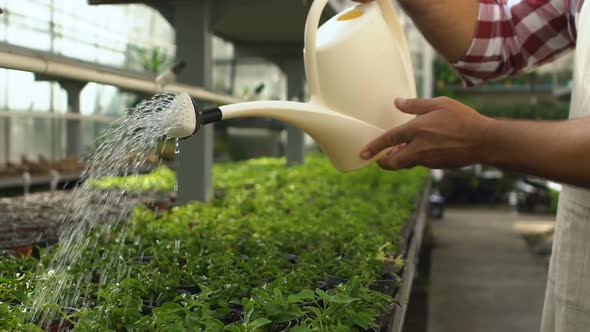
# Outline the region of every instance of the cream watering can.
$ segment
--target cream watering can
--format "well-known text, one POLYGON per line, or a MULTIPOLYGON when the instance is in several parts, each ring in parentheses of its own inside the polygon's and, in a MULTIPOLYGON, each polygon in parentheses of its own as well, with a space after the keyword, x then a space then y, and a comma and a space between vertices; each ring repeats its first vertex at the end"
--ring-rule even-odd
POLYGON ((328 0, 314 0, 306 20, 304 57, 306 75, 311 99, 306 103, 279 101, 259 101, 239 103, 197 111, 195 104, 187 94, 180 94, 175 101, 176 123, 169 132, 169 136, 183 138, 193 135, 202 125, 228 119, 247 117, 267 117, 284 121, 302 129, 314 138, 338 171, 352 171, 371 163, 359 157, 360 150, 368 143, 389 129, 400 125, 415 117, 398 111, 392 103, 396 97, 415 98, 416 90, 409 49, 397 14, 390 0, 380 0, 366 4, 360 4, 337 15, 318 28, 320 17, 328 0))

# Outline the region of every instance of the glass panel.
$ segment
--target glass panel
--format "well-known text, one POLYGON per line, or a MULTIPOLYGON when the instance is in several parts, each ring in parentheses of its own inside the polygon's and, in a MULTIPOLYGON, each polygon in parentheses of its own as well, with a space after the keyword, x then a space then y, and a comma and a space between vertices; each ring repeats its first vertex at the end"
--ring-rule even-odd
POLYGON ((95 141, 97 137, 95 130, 95 121, 82 121, 81 125, 82 135, 81 140, 83 155, 93 150, 96 146, 95 141))
POLYGON ((41 119, 37 118, 32 120, 32 128, 33 142, 32 146, 28 146, 28 153, 32 154, 33 160, 37 160, 41 157, 47 159, 53 159, 55 154, 54 147, 51 139, 55 133, 53 131, 53 119, 41 119))
POLYGON ((97 114, 116 116, 121 115, 127 107, 128 97, 125 97, 120 94, 118 88, 111 86, 94 83, 90 83, 82 90, 80 98, 81 108, 81 113, 86 115, 97 114))
POLYGON ((52 143, 54 154, 53 159, 62 159, 66 157, 66 121, 63 119, 54 119, 52 122, 53 128, 52 143))
POLYGON ((15 111, 42 111, 47 112, 50 108, 50 83, 35 81, 33 73, 21 71, 7 70, 7 92, 8 100, 7 105, 10 110, 15 111))
MULTIPOLYGON (((0 0, 0 7, 8 11, 0 17, 0 41, 32 49, 46 51, 86 61, 141 71, 145 71, 139 50, 158 50, 167 61, 162 70, 172 65, 176 50, 174 43, 175 33, 171 25, 153 8, 143 5, 89 6, 85 1, 39 0, 0 0)), ((19 162, 22 155, 35 161, 39 155, 53 159, 66 157, 65 119, 26 118, 16 117, 11 119, 0 118, 0 161, 8 159, 19 162)), ((0 110, 26 112, 48 112, 67 113, 67 94, 57 82, 36 81, 33 73, 0 69, 0 110)), ((121 115, 129 107, 137 103, 139 99, 136 95, 121 92, 115 87, 91 83, 81 92, 81 115, 99 114, 113 116, 121 115)), ((279 69, 273 66, 271 70, 266 70, 268 63, 263 63, 253 70, 248 70, 242 85, 252 89, 260 83, 266 83, 265 95, 279 95, 286 83, 279 69)), ((214 37, 214 57, 229 61, 214 68, 216 86, 223 91, 231 88, 231 60, 234 54, 233 45, 214 37)), ((86 152, 100 132, 109 125, 83 119, 82 124, 82 148, 86 152)))
POLYGON ((7 95, 9 87, 9 85, 7 79, 7 70, 5 69, 0 69, 0 109, 5 109, 7 105, 7 95))
POLYGON ((0 39, 12 44, 34 49, 49 51, 82 60, 120 67, 142 69, 139 57, 129 50, 143 49, 150 50, 157 48, 167 55, 168 59, 173 59, 175 54, 174 37, 174 30, 166 20, 153 8, 143 5, 91 6, 82 1, 28 0, 1 0, 0 6, 9 10, 0 17, 0 39))
POLYGON ((25 118, 19 117, 11 119, 11 126, 10 139, 11 143, 10 160, 13 161, 20 162, 22 156, 29 158, 31 158, 30 152, 32 152, 33 138, 32 140, 33 128, 32 124, 33 120, 32 118, 25 118))

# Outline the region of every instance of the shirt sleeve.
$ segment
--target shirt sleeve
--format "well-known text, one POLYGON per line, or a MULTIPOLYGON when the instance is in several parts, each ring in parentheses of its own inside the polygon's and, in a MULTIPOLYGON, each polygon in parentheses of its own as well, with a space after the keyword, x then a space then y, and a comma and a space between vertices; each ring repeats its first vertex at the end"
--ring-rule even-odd
POLYGON ((479 0, 479 12, 476 32, 467 53, 458 61, 452 64, 455 69, 467 86, 477 85, 485 81, 518 73, 533 66, 544 63, 553 59, 562 52, 575 46, 575 38, 572 32, 574 19, 568 11, 564 0, 479 0))

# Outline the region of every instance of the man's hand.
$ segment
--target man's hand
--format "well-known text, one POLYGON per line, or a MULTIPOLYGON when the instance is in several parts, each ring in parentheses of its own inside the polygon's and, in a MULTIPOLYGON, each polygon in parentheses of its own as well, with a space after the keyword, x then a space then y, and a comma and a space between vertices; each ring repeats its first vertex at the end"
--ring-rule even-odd
POLYGON ((388 154, 378 160, 379 165, 385 169, 396 170, 421 165, 433 168, 451 168, 480 163, 504 167, 553 180, 582 187, 590 188, 590 130, 590 116, 574 120, 564 121, 532 121, 498 120, 485 117, 465 105, 445 97, 430 99, 396 100, 396 105, 402 112, 419 115, 415 119, 390 130, 366 146, 361 153, 361 158, 368 159, 389 148, 388 154))
POLYGON ((445 97, 430 99, 397 99, 395 103, 398 109, 406 113, 419 115, 418 117, 400 126, 390 130, 366 146, 361 153, 362 158, 369 159, 384 150, 392 148, 387 155, 378 160, 379 165, 384 169, 395 170, 421 165, 433 168, 452 168, 482 162, 482 155, 485 145, 485 136, 487 128, 493 120, 481 115, 474 110, 458 102, 445 97))

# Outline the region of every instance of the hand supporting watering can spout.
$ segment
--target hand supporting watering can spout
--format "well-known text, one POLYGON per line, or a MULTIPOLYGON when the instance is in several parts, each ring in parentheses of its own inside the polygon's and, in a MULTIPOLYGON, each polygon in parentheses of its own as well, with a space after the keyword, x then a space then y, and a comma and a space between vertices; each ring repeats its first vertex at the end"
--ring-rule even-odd
POLYGON ((311 96, 310 101, 306 103, 279 101, 258 101, 233 104, 199 111, 188 95, 178 96, 185 107, 183 112, 177 112, 182 119, 170 132, 170 136, 181 138, 193 135, 201 126, 223 120, 245 117, 268 117, 287 122, 302 129, 316 141, 339 171, 351 171, 365 166, 381 156, 376 156, 371 160, 364 160, 359 157, 360 150, 368 143, 388 130, 409 121, 413 116, 401 112, 394 107, 393 102, 396 97, 415 98, 416 90, 409 50, 397 14, 390 0, 380 0, 350 8, 332 18, 318 29, 321 13, 329 0, 315 0, 312 5, 306 22, 304 59, 306 75, 311 96))

